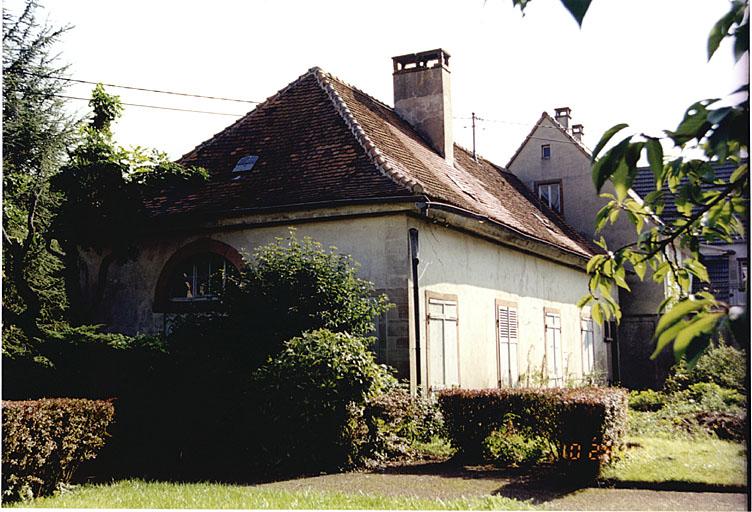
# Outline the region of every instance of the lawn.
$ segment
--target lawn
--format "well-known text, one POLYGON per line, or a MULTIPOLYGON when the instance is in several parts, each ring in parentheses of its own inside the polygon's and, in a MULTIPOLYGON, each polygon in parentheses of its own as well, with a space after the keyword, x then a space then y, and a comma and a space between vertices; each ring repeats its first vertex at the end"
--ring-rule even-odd
POLYGON ((453 510, 467 509, 484 510, 520 510, 533 509, 532 505, 526 502, 495 496, 446 500, 374 495, 326 491, 300 490, 296 491, 261 489, 248 486, 201 483, 184 484, 128 480, 106 485, 89 485, 78 487, 53 497, 41 498, 14 506, 50 508, 132 508, 249 509, 392 509, 453 510))
MULTIPOLYGON (((256 486, 232 485, 209 483, 174 483, 127 480, 105 485, 89 485, 79 486, 52 497, 38 499, 14 506, 54 508, 151 508, 232 509, 415 509, 451 510, 456 509, 504 510, 535 509, 533 502, 491 495, 491 490, 506 485, 501 472, 456 475, 450 469, 436 474, 415 473, 378 475, 373 473, 336 474, 256 486), (479 488, 477 479, 492 479, 479 488), (430 491, 431 485, 438 485, 436 493, 430 491), (439 488, 446 493, 439 499, 439 488), (429 491, 420 496, 417 490, 429 491), (415 489, 416 484, 427 489, 415 489)), ((603 475, 605 480, 621 482, 636 488, 669 482, 693 483, 714 486, 744 486, 746 479, 746 461, 744 445, 703 436, 694 438, 629 437, 631 445, 622 460, 606 468, 603 475)), ((435 439, 424 448, 434 456, 449 451, 447 444, 435 439)), ((541 498, 546 502, 545 493, 541 488, 541 498)), ((534 499, 539 491, 532 489, 534 499)))
POLYGON ((624 459, 605 469, 603 478, 623 481, 656 483, 670 481, 689 482, 715 485, 744 486, 746 482, 746 451, 743 445, 707 437, 690 439, 682 438, 669 439, 661 437, 630 437, 629 441, 637 446, 628 448, 624 459))

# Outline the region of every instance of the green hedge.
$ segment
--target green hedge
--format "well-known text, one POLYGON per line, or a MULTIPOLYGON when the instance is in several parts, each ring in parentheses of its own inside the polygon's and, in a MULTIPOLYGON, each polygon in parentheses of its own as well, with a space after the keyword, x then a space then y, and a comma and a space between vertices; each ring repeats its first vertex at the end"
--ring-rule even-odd
POLYGON ((107 430, 114 416, 114 407, 110 401, 75 399, 42 399, 33 401, 2 401, 2 497, 5 502, 51 494, 60 484, 69 482, 80 462, 94 458, 108 437, 107 430))
POLYGON ((453 389, 440 392, 438 399, 449 437, 459 456, 470 462, 478 462, 482 460, 484 442, 488 436, 505 424, 505 418, 513 418, 515 430, 528 437, 542 437, 548 442, 552 456, 556 461, 589 468, 585 472, 598 471, 601 463, 609 461, 613 450, 623 443, 627 422, 627 390, 616 388, 586 387, 570 389, 559 388, 541 389, 520 388, 471 390, 453 389))

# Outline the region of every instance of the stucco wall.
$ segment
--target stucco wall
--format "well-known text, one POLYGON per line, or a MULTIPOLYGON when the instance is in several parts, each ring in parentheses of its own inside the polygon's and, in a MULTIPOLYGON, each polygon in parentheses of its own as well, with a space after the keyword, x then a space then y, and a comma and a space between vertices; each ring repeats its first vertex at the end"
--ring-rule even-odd
MULTIPOLYGON (((383 361, 397 368, 402 376, 407 377, 408 363, 407 275, 408 271, 407 252, 406 216, 390 216, 304 223, 245 229, 225 230, 193 235, 173 235, 145 241, 136 259, 125 262, 114 262, 110 264, 102 296, 93 310, 93 321, 106 324, 110 330, 132 334, 160 332, 165 327, 166 315, 153 310, 156 283, 162 270, 170 257, 182 247, 200 238, 210 238, 227 244, 242 252, 251 253, 255 247, 271 242, 276 237, 286 237, 290 225, 296 227, 298 238, 309 236, 326 247, 335 246, 339 253, 351 255, 360 265, 359 276, 374 283, 379 292, 386 293, 396 306, 378 321, 377 332, 380 341, 377 350, 383 361)), ((86 274, 83 280, 90 298, 95 292, 97 276, 104 256, 93 252, 82 253, 86 264, 86 274)))
MULTIPOLYGON (((587 277, 584 272, 570 268, 437 225, 411 219, 408 225, 419 230, 420 248, 419 282, 420 288, 421 340, 423 367, 422 375, 426 376, 426 291, 457 296, 459 315, 460 386, 470 388, 496 387, 498 383, 496 343, 496 324, 495 301, 499 299, 517 302, 519 321, 518 359, 520 375, 540 371, 545 350, 544 337, 544 307, 558 308, 561 312, 564 365, 571 377, 582 377, 582 350, 580 324, 581 311, 574 305, 586 291, 587 277)), ((606 370, 608 345, 603 343, 601 329, 595 325, 595 369, 606 370)), ((414 351, 414 337, 411 331, 411 351, 414 351)))

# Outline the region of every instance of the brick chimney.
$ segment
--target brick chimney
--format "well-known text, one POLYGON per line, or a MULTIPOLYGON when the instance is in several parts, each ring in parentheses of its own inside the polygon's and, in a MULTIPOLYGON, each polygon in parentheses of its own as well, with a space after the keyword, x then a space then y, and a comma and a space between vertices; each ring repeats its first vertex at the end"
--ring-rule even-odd
POLYGON ((555 117, 556 121, 560 123, 565 129, 565 130, 569 130, 569 124, 571 120, 571 109, 568 107, 564 107, 560 108, 555 108, 555 117))
POLYGON ((577 124, 572 126, 572 135, 577 141, 582 142, 582 140, 584 133, 584 128, 582 124, 577 124))
POLYGON ((394 108, 397 114, 413 126, 420 135, 425 138, 448 163, 453 164, 453 148, 452 117, 449 62, 450 55, 442 48, 418 53, 393 57, 394 108))

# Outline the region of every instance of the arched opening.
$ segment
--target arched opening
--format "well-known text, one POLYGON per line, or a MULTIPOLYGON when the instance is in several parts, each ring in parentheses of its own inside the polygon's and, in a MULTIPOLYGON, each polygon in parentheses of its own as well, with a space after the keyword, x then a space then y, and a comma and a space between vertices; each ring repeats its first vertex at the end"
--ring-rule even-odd
POLYGON ((158 312, 183 312, 209 310, 215 308, 229 278, 238 274, 243 265, 242 256, 232 247, 219 241, 208 239, 200 239, 181 248, 166 263, 159 277, 155 293, 154 310, 158 312))

